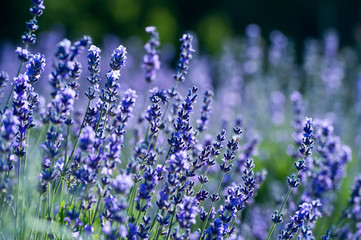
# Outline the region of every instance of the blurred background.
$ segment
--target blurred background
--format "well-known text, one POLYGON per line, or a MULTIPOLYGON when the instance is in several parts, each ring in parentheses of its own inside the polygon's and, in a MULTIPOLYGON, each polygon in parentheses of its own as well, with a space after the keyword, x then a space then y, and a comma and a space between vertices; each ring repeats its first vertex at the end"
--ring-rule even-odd
MULTIPOLYGON (((141 0, 46 0, 46 10, 40 20, 40 31, 50 30, 57 24, 61 24, 64 28, 69 39, 75 39, 86 33, 92 36, 96 43, 101 44, 103 36, 108 33, 113 33, 122 38, 136 35, 146 39, 144 31, 145 26, 152 25, 157 26, 163 43, 168 42, 175 43, 184 31, 192 31, 197 34, 202 51, 213 53, 221 49, 220 43, 224 38, 237 36, 243 33, 246 26, 251 23, 257 24, 261 27, 263 36, 268 36, 272 30, 279 30, 294 40, 298 49, 302 49, 304 39, 310 36, 320 38, 326 29, 333 28, 337 29, 341 37, 341 45, 348 44, 361 39, 360 27, 361 13, 361 5, 359 0, 338 1, 334 0, 298 0, 294 1, 280 0, 271 1, 267 0, 226 0, 222 1, 210 0, 175 0, 171 1, 163 0, 155 0, 149 1, 141 0)), ((24 23, 29 17, 28 9, 30 1, 4 1, 2 5, 0 43, 7 41, 18 42, 25 28, 24 23)))

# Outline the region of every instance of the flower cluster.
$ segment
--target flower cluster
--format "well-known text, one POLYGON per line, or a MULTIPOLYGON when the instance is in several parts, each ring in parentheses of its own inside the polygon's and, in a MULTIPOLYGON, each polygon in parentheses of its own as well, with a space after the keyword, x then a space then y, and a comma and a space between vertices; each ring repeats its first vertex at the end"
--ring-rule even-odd
MULTIPOLYGON (((0 232, 3 239, 67 239, 196 240, 273 239, 277 234, 279 239, 359 239, 361 235, 360 200, 361 177, 357 177, 347 204, 340 214, 335 192, 341 188, 353 152, 336 134, 346 135, 349 122, 336 123, 346 114, 326 114, 332 121, 304 118, 305 113, 316 112, 321 117, 321 110, 339 112, 340 108, 328 105, 328 101, 322 101, 322 108, 314 97, 320 93, 318 85, 310 92, 304 89, 292 93, 289 101, 284 97, 298 86, 291 79, 279 73, 295 72, 287 38, 279 32, 272 32, 268 55, 265 50, 259 26, 249 25, 241 44, 230 42, 224 46, 221 61, 193 55, 192 34, 184 34, 181 39, 181 51, 174 75, 174 86, 169 88, 170 65, 165 61, 160 69, 159 34, 154 26, 145 28, 151 39, 145 44, 145 56, 122 45, 110 51, 93 46, 88 35, 75 42, 63 38, 56 46, 54 58, 38 53, 30 53, 28 46, 36 41, 34 33, 38 28, 36 19, 44 9, 43 0, 32 0, 30 12, 35 17, 26 24, 29 31, 22 36, 26 47, 16 48, 16 55, 20 60, 18 74, 10 78, 6 72, 0 72, 0 91, 11 78, 12 88, 0 114, 0 232), (53 60, 49 76, 50 90, 38 95, 35 90, 44 85, 45 57, 53 60), (147 82, 159 85, 138 84, 145 80, 136 63, 141 62, 147 82), (278 184, 292 170, 291 157, 295 165, 294 173, 287 177, 287 184, 278 184), (110 52, 107 65, 101 65, 106 52, 110 52), (83 60, 87 62, 87 73, 85 77, 82 69, 83 60), (293 133, 288 132, 287 121, 292 123, 293 133), (196 65, 190 69, 190 61, 194 56, 196 65), (332 215, 340 218, 331 226, 332 215), (310 98, 312 102, 308 110, 304 105, 310 98), (205 93, 197 104, 199 92, 205 93), (138 95, 145 98, 139 105, 138 95), (278 207, 273 216, 270 209, 278 207), (79 94, 80 89, 86 89, 85 94, 79 94)), ((308 58, 316 68, 306 64, 303 69, 306 75, 330 84, 328 100, 341 96, 333 90, 341 79, 332 79, 333 67, 339 69, 337 62, 343 57, 337 54, 335 35, 330 33, 325 39, 327 52, 320 62, 316 53, 307 53, 308 58)))
POLYGON ((192 52, 196 52, 195 51, 192 46, 192 42, 193 38, 192 35, 188 34, 184 34, 180 40, 181 42, 182 40, 181 52, 179 61, 177 67, 177 71, 174 76, 173 76, 176 81, 180 81, 181 82, 185 81, 185 78, 188 72, 190 60, 192 59, 192 52))
POLYGON ((159 39, 159 34, 157 31, 156 27, 152 26, 150 26, 145 29, 146 32, 150 34, 150 38, 148 42, 146 43, 144 47, 147 54, 143 57, 143 62, 142 67, 144 68, 145 72, 145 78, 147 82, 152 82, 155 80, 156 76, 156 71, 160 69, 160 62, 158 53, 157 48, 159 48, 160 44, 159 39))

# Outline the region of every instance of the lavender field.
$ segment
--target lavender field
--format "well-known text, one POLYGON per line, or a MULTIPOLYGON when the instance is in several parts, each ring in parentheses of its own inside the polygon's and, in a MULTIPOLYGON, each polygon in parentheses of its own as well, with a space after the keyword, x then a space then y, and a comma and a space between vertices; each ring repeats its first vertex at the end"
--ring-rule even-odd
POLYGON ((187 32, 180 36, 177 47, 163 43, 156 26, 146 26, 147 42, 136 36, 128 38, 107 34, 102 44, 95 44, 90 36, 85 35, 78 39, 68 39, 61 28, 39 32, 38 22, 47 8, 43 0, 31 0, 29 19, 20 45, 4 44, 0 45, 0 86, 1 90, 0 119, 0 239, 95 239, 203 240, 336 239, 361 239, 361 148, 361 68, 358 46, 340 46, 338 31, 331 29, 325 32, 322 39, 307 38, 299 60, 294 42, 280 31, 272 31, 267 39, 262 37, 260 25, 252 24, 247 26, 242 37, 224 39, 220 44, 223 50, 217 55, 201 54, 196 34, 187 32))

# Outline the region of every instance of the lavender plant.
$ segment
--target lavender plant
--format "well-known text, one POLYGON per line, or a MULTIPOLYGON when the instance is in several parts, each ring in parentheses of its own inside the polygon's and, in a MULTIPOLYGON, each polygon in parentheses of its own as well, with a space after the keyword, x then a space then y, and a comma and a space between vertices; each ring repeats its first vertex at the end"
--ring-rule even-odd
MULTIPOLYGON (((332 217, 337 210, 337 195, 352 157, 352 151, 337 135, 339 126, 336 121, 321 120, 321 114, 306 106, 308 98, 312 104, 318 103, 292 80, 286 87, 284 71, 295 71, 289 40, 278 31, 271 33, 271 44, 267 52, 258 25, 249 25, 246 30, 246 36, 239 45, 230 43, 225 46, 225 52, 218 65, 223 81, 214 85, 210 82, 196 87, 194 77, 207 79, 201 56, 195 54, 193 36, 189 34, 182 35, 179 58, 174 71, 165 61, 160 65, 162 57, 159 34, 154 26, 147 27, 150 38, 138 56, 131 55, 132 50, 118 43, 114 49, 99 50, 87 35, 74 42, 64 38, 57 44, 46 64, 45 55, 38 53, 32 54, 29 45, 36 42, 37 19, 45 8, 42 0, 32 0, 30 11, 34 18, 25 24, 28 30, 22 37, 25 47, 17 47, 15 55, 21 60, 18 73, 10 77, 6 72, 0 72, 0 90, 6 100, 2 105, 0 132, 0 236, 4 239, 180 239, 275 239, 316 239, 358 239, 360 235, 360 178, 356 179, 345 207, 336 221, 332 217), (50 91, 36 92, 48 79, 50 91), (11 78, 12 91, 2 90, 11 78), (305 112, 317 115, 315 119, 305 118, 305 112), (199 91, 204 93, 201 103, 197 103, 199 91), (286 168, 278 177, 277 166, 286 168), (290 167, 288 159, 292 159, 296 168, 290 167), (285 124, 286 120, 292 121, 291 128, 285 124), (86 74, 82 69, 84 64, 88 65, 86 74), (144 96, 144 102, 138 101, 139 96, 144 96), (281 179, 288 184, 276 184, 281 179), (271 211, 277 209, 272 217, 271 211)), ((331 32, 325 38, 325 55, 307 50, 306 59, 324 58, 319 70, 306 63, 303 67, 308 79, 321 77, 329 92, 327 100, 338 94, 334 91, 340 84, 344 67, 337 54, 337 36, 331 32)))

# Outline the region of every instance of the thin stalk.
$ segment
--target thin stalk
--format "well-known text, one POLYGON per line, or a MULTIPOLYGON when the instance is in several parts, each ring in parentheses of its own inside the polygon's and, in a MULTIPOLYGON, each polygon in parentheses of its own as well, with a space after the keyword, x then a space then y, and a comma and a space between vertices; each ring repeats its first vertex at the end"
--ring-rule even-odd
MULTIPOLYGON (((164 120, 170 105, 173 98, 174 97, 171 97, 167 104, 166 108, 161 120, 162 120, 163 124, 164 122, 164 120)), ((174 91, 177 87, 179 83, 177 80, 176 83, 173 88, 174 91)))
POLYGON ((173 224, 173 220, 175 215, 177 204, 175 204, 174 211, 171 218, 170 223, 170 224, 166 240, 168 240, 170 235, 173 224))
POLYGON ((101 194, 97 203, 95 211, 93 215, 93 217, 91 221, 91 225, 93 225, 95 221, 96 215, 99 208, 100 203, 102 199, 102 195, 101 194))
MULTIPOLYGON (((156 189, 158 185, 157 183, 154 188, 154 190, 152 194, 151 193, 151 197, 150 201, 151 203, 153 198, 155 191, 156 193, 156 189)), ((168 151, 167 155, 162 165, 162 167, 164 167, 166 160, 168 157, 170 153, 171 149, 171 146, 168 151)), ((146 215, 149 208, 147 208, 144 215, 146 215)), ((158 213, 159 209, 159 207, 157 211, 156 215, 158 213)))
POLYGON ((0 204, 0 225, 2 224, 3 216, 3 209, 5 193, 1 193, 0 204))
POLYGON ((159 238, 160 232, 159 234, 160 229, 160 225, 158 224, 156 232, 156 240, 160 239, 159 238))
POLYGON ((99 128, 100 123, 103 116, 104 105, 103 107, 102 105, 102 108, 97 122, 95 132, 97 132, 99 128))
MULTIPOLYGON (((15 85, 13 85, 9 95, 6 103, 3 109, 4 110, 6 110, 10 102, 11 96, 12 98, 13 91, 15 87, 15 85)), ((17 72, 16 76, 17 78, 20 74, 22 70, 24 63, 22 60, 21 63, 17 72)), ((29 44, 24 44, 25 50, 27 50, 29 46, 27 45, 29 44)), ((28 32, 29 36, 32 32, 30 29, 28 32)), ((33 20, 36 20, 36 16, 35 17, 34 15, 33 20)), ((2 116, 1 117, 2 119, 2 116)))
POLYGON ((70 126, 68 126, 67 130, 67 134, 66 139, 64 153, 65 151, 64 156, 64 162, 65 166, 67 164, 68 156, 68 146, 70 131, 70 126))
MULTIPOLYGON (((137 218, 135 223, 136 223, 137 226, 142 212, 140 209, 138 212, 137 218)), ((141 204, 141 203, 140 202, 140 204, 141 204)))
POLYGON ((75 140, 73 148, 67 163, 63 165, 65 166, 64 170, 66 170, 69 164, 70 163, 73 156, 78 143, 79 138, 82 130, 84 126, 87 114, 90 106, 91 100, 90 98, 87 105, 87 106, 82 123, 77 136, 76 140, 75 140))
MULTIPOLYGON (((213 206, 214 205, 214 201, 212 201, 211 205, 208 211, 207 217, 204 223, 203 224, 200 236, 201 239, 203 234, 203 233, 208 222, 209 217, 213 206)), ((220 188, 221 184, 223 180, 223 178, 225 174, 225 172, 222 172, 222 175, 219 181, 216 192, 215 194, 217 195, 220 188)))
POLYGON ((18 221, 19 207, 19 198, 21 183, 20 184, 21 180, 21 157, 19 157, 18 164, 18 171, 17 186, 18 192, 17 190, 16 204, 15 221, 16 227, 18 223, 17 219, 18 221))
MULTIPOLYGON (((9 104, 12 97, 15 86, 15 84, 13 84, 12 88, 8 97, 5 105, 4 106, 3 111, 5 111, 8 107, 9 104)), ((17 78, 20 75, 22 68, 24 64, 25 63, 21 61, 21 63, 17 73, 16 76, 17 78)), ((25 49, 29 48, 28 47, 27 43, 26 45, 25 43, 25 49)))
MULTIPOLYGON (((156 224, 157 221, 156 220, 157 215, 159 211, 159 208, 158 208, 154 218, 152 222, 151 228, 150 228, 149 232, 151 232, 153 228, 156 224)), ((165 213, 164 212, 164 209, 162 209, 162 213, 161 214, 165 213)))
POLYGON ((44 133, 44 130, 48 131, 50 125, 49 122, 44 125, 42 127, 39 134, 38 135, 33 148, 32 149, 29 154, 30 158, 34 157, 33 156, 33 154, 40 140, 44 133), (45 128, 43 127, 46 126, 45 128))
MULTIPOLYGON (((195 193, 195 194, 201 191, 202 187, 204 183, 202 182, 199 186, 198 192, 197 190, 195 193)), ((205 176, 206 176, 208 172, 209 166, 208 164, 204 175, 205 176)))
MULTIPOLYGON (((294 187, 289 186, 289 188, 285 198, 278 212, 278 213, 277 217, 279 218, 285 205, 286 204, 289 197, 293 188, 294 187)), ((276 223, 274 222, 270 230, 266 239, 267 240, 269 240, 273 232, 276 225, 276 223)), ((298 177, 299 171, 299 169, 296 174, 296 178, 298 177)))
MULTIPOLYGON (((25 154, 24 164, 23 169, 24 176, 22 177, 25 177, 26 173, 27 164, 28 154, 25 154)), ((26 133, 25 146, 27 146, 30 135, 31 127, 26 133)), ((29 146, 24 148, 26 148, 26 153, 28 152, 29 146)))

